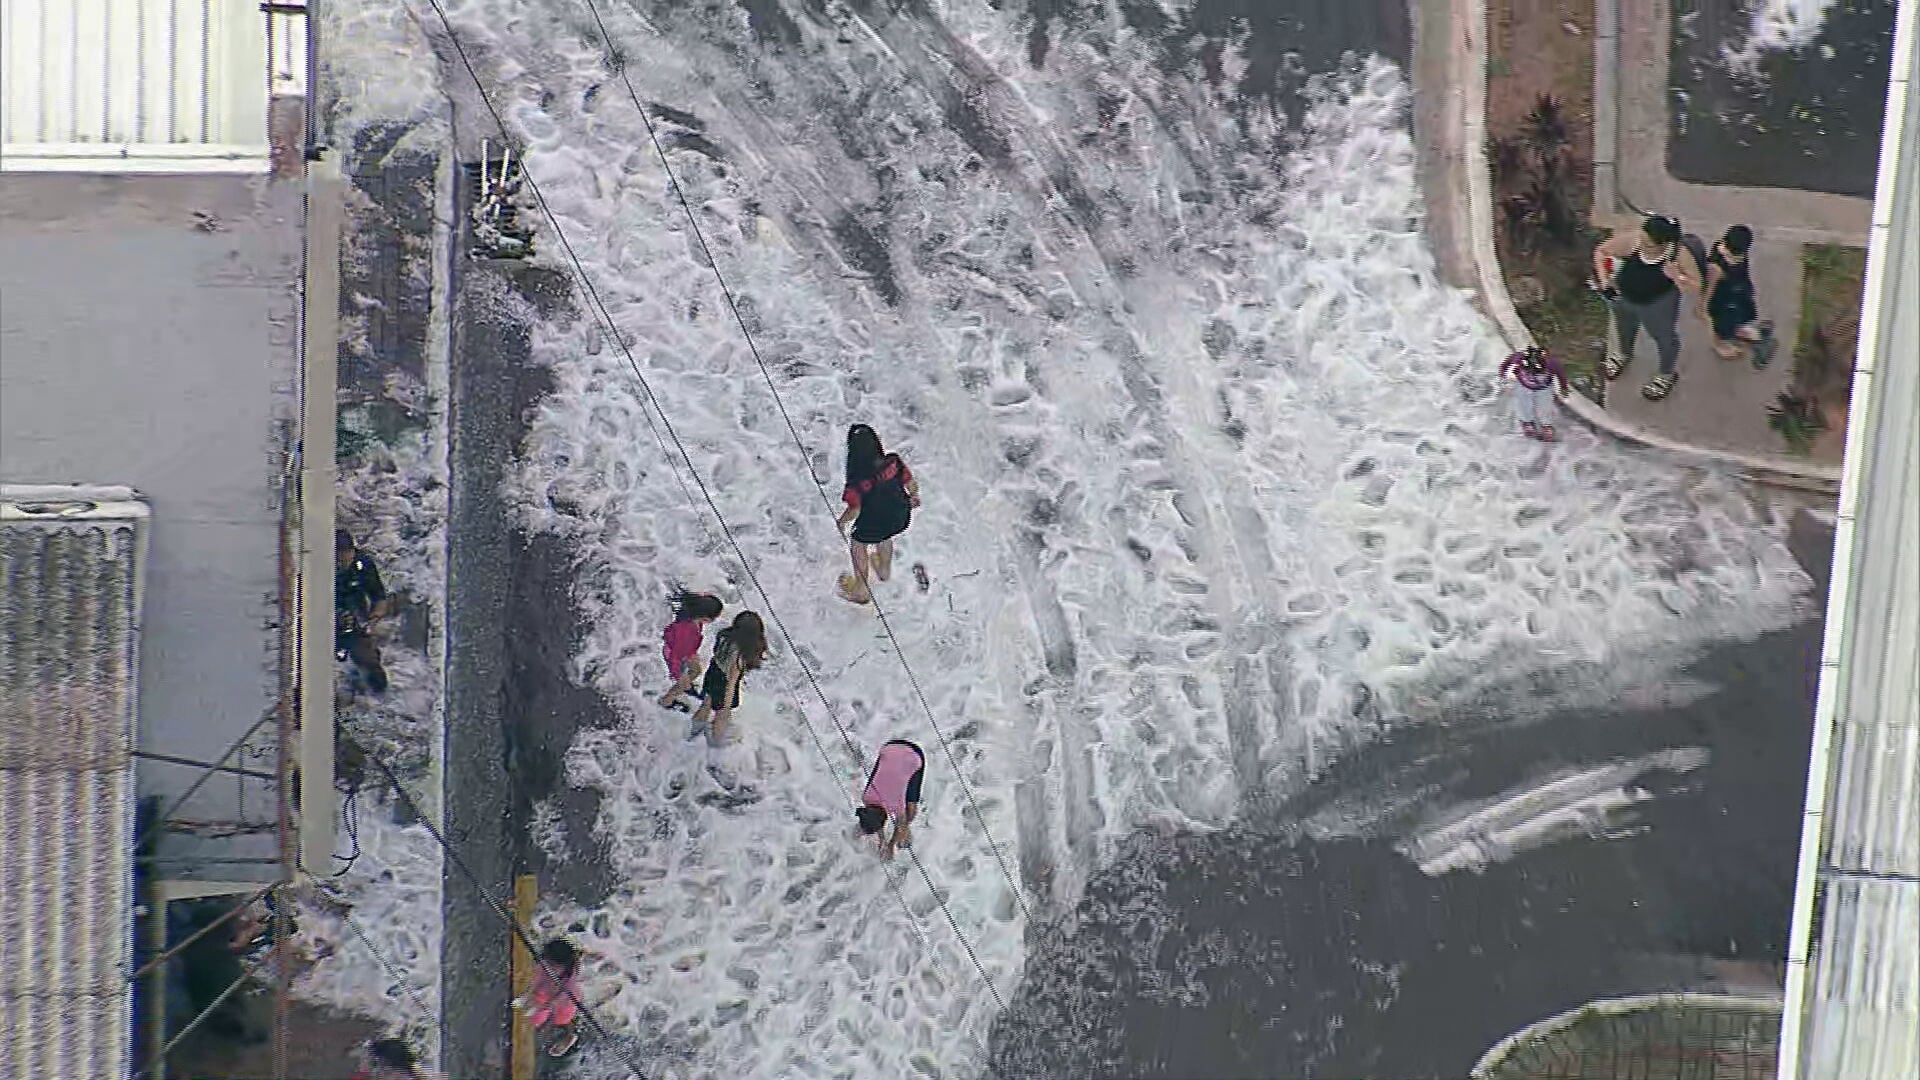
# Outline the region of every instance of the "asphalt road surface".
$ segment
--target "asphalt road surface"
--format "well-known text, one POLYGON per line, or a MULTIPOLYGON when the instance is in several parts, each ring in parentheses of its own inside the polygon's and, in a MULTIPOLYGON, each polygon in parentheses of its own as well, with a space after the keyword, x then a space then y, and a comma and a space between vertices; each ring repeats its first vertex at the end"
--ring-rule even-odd
MULTIPOLYGON (((1715 689, 1689 704, 1665 709, 1577 712, 1517 726, 1486 714, 1410 731, 1347 762, 1306 798, 1223 834, 1141 836, 1130 854, 1098 875, 1072 917, 1035 931, 1025 980, 993 1035, 994 1063, 999 1077, 1130 1078, 1461 1077, 1495 1041, 1528 1023, 1603 996, 1711 986, 1702 976, 1714 961, 1774 962, 1785 952, 1822 626, 1816 621, 1700 656, 1686 675, 1715 689), (1302 818, 1355 793, 1409 792, 1415 805, 1445 805, 1493 796, 1546 776, 1685 747, 1706 748, 1708 763, 1692 771, 1653 770, 1641 776, 1638 821, 1610 836, 1563 839, 1485 868, 1430 875, 1396 849, 1397 835, 1314 840, 1292 827, 1302 818)), ((1817 582, 1824 582, 1832 535, 1803 516, 1793 538, 1796 553, 1817 582)))
POLYGON ((1821 38, 1805 50, 1764 53, 1755 78, 1737 76, 1722 59, 1723 47, 1746 40, 1750 17, 1736 0, 1676 0, 1670 61, 1669 171, 1682 180, 1711 184, 1796 188, 1867 197, 1873 193, 1889 75, 1895 5, 1891 0, 1840 0, 1829 10, 1821 38))

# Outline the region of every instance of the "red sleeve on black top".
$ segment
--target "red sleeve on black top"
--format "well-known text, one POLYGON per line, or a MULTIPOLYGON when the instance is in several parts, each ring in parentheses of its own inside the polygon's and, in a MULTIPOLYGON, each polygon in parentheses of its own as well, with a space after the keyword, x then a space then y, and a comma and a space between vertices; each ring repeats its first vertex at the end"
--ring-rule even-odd
POLYGON ((902 487, 904 488, 912 484, 913 480, 911 472, 904 460, 897 457, 895 459, 899 466, 902 487))
POLYGON ((843 500, 850 508, 858 508, 860 504, 860 493, 856 484, 848 484, 843 491, 843 500))

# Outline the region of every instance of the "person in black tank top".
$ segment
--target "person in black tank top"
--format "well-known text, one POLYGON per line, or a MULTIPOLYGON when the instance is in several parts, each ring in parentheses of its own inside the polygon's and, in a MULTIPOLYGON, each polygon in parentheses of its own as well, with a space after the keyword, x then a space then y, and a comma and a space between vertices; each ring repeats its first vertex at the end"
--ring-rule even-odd
POLYGON ((1631 361, 1639 330, 1644 327, 1655 343, 1659 358, 1659 372, 1642 387, 1643 395, 1652 400, 1665 399, 1677 381, 1679 293, 1699 287, 1699 263, 1684 243, 1680 223, 1672 217, 1654 215, 1647 217, 1637 233, 1618 233, 1599 244, 1594 251, 1595 278, 1612 308, 1620 353, 1606 357, 1606 377, 1617 378, 1631 361))
POLYGON ((1777 345, 1771 322, 1759 320, 1749 256, 1753 239, 1752 229, 1744 225, 1734 225, 1728 229, 1706 260, 1705 282, 1696 314, 1712 326, 1715 353, 1723 359, 1732 361, 1747 355, 1756 369, 1767 366, 1777 345))

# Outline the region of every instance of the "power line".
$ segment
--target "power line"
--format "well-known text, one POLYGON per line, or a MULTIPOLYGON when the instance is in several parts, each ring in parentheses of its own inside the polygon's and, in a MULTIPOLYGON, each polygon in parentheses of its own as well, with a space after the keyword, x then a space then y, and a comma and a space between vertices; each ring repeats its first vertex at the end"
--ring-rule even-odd
MULTIPOLYGON (((782 639, 837 729, 849 753, 865 773, 866 760, 798 646, 716 502, 668 415, 647 380, 608 310, 535 179, 523 159, 521 173, 573 267, 576 275, 593 304, 609 335, 619 346, 649 405, 659 414, 659 425, 655 426, 650 415, 647 420, 659 441, 662 429, 673 444, 706 505, 762 602, 782 639)), ((428 0, 447 35, 450 43, 473 82, 481 102, 505 138, 511 139, 511 133, 502 116, 487 94, 484 85, 452 26, 440 0, 428 0)), ((976 953, 968 943, 965 950, 996 999, 1001 1000, 992 978, 980 961, 976 953)), ((816 746, 825 758, 831 773, 833 763, 803 706, 799 710, 816 746)), ((914 917, 895 881, 889 874, 889 882, 910 920, 914 917)), ((950 910, 945 913, 950 925, 959 933, 958 924, 950 910)), ((946 908, 945 899, 936 891, 933 895, 942 908, 946 908)), ((825 494, 815 474, 815 485, 825 494)), ((669 466, 673 468, 672 455, 668 453, 669 466)), ((685 483, 682 479, 682 490, 686 492, 685 483)))
MULTIPOLYGON (((411 814, 426 830, 444 854, 510 928, 514 936, 527 950, 542 972, 572 1001, 594 1030, 598 1040, 611 1047, 615 1045, 613 1036, 587 1004, 576 995, 567 983, 546 961, 524 925, 486 886, 460 853, 446 838, 430 817, 405 789, 399 778, 387 764, 341 726, 341 737, 376 767, 411 814)), ((641 1078, 646 1076, 629 1051, 621 1053, 634 1077, 641 1078)))
MULTIPOLYGON (((350 931, 371 953, 390 978, 398 983, 426 1019, 430 1021, 440 1034, 443 1057, 445 1045, 451 1041, 442 1015, 428 1006, 408 978, 360 926, 350 913, 343 910, 340 915, 350 931)), ((333 888, 328 881, 319 877, 303 866, 301 871, 325 892, 333 888)))
MULTIPOLYGON (((813 456, 795 425, 759 348, 701 227, 661 141, 655 125, 629 77, 624 61, 613 65, 635 105, 673 191, 706 260, 792 438, 801 455, 801 461, 830 515, 835 517, 834 502, 813 465, 813 456)), ((948 738, 935 718, 920 683, 909 662, 877 595, 868 589, 870 601, 896 656, 905 671, 914 694, 941 746, 955 778, 981 826, 999 868, 1009 885, 1025 919, 1032 920, 1020 882, 1014 877, 955 756, 948 738)), ((613 49, 613 40, 595 0, 585 1, 608 48, 613 49)))

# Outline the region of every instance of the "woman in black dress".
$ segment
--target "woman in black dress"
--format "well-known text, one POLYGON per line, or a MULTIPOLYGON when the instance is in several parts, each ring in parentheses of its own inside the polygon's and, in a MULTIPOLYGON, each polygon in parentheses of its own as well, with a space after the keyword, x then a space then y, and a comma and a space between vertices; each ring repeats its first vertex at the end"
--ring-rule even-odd
POLYGON ((899 455, 886 453, 874 429, 861 423, 850 427, 847 439, 846 486, 842 494, 846 507, 836 523, 845 537, 850 522, 852 526, 849 542, 853 581, 842 591, 848 600, 861 604, 871 603, 869 571, 881 581, 889 580, 893 553, 893 538, 909 527, 912 509, 919 505, 917 482, 899 455))
POLYGON ((1715 353, 1723 359, 1733 361, 1747 355, 1756 369, 1767 367, 1777 346, 1771 321, 1759 320, 1749 258, 1753 237, 1752 229, 1744 225, 1735 225, 1729 228, 1706 258, 1705 280, 1697 315, 1712 326, 1715 353))

